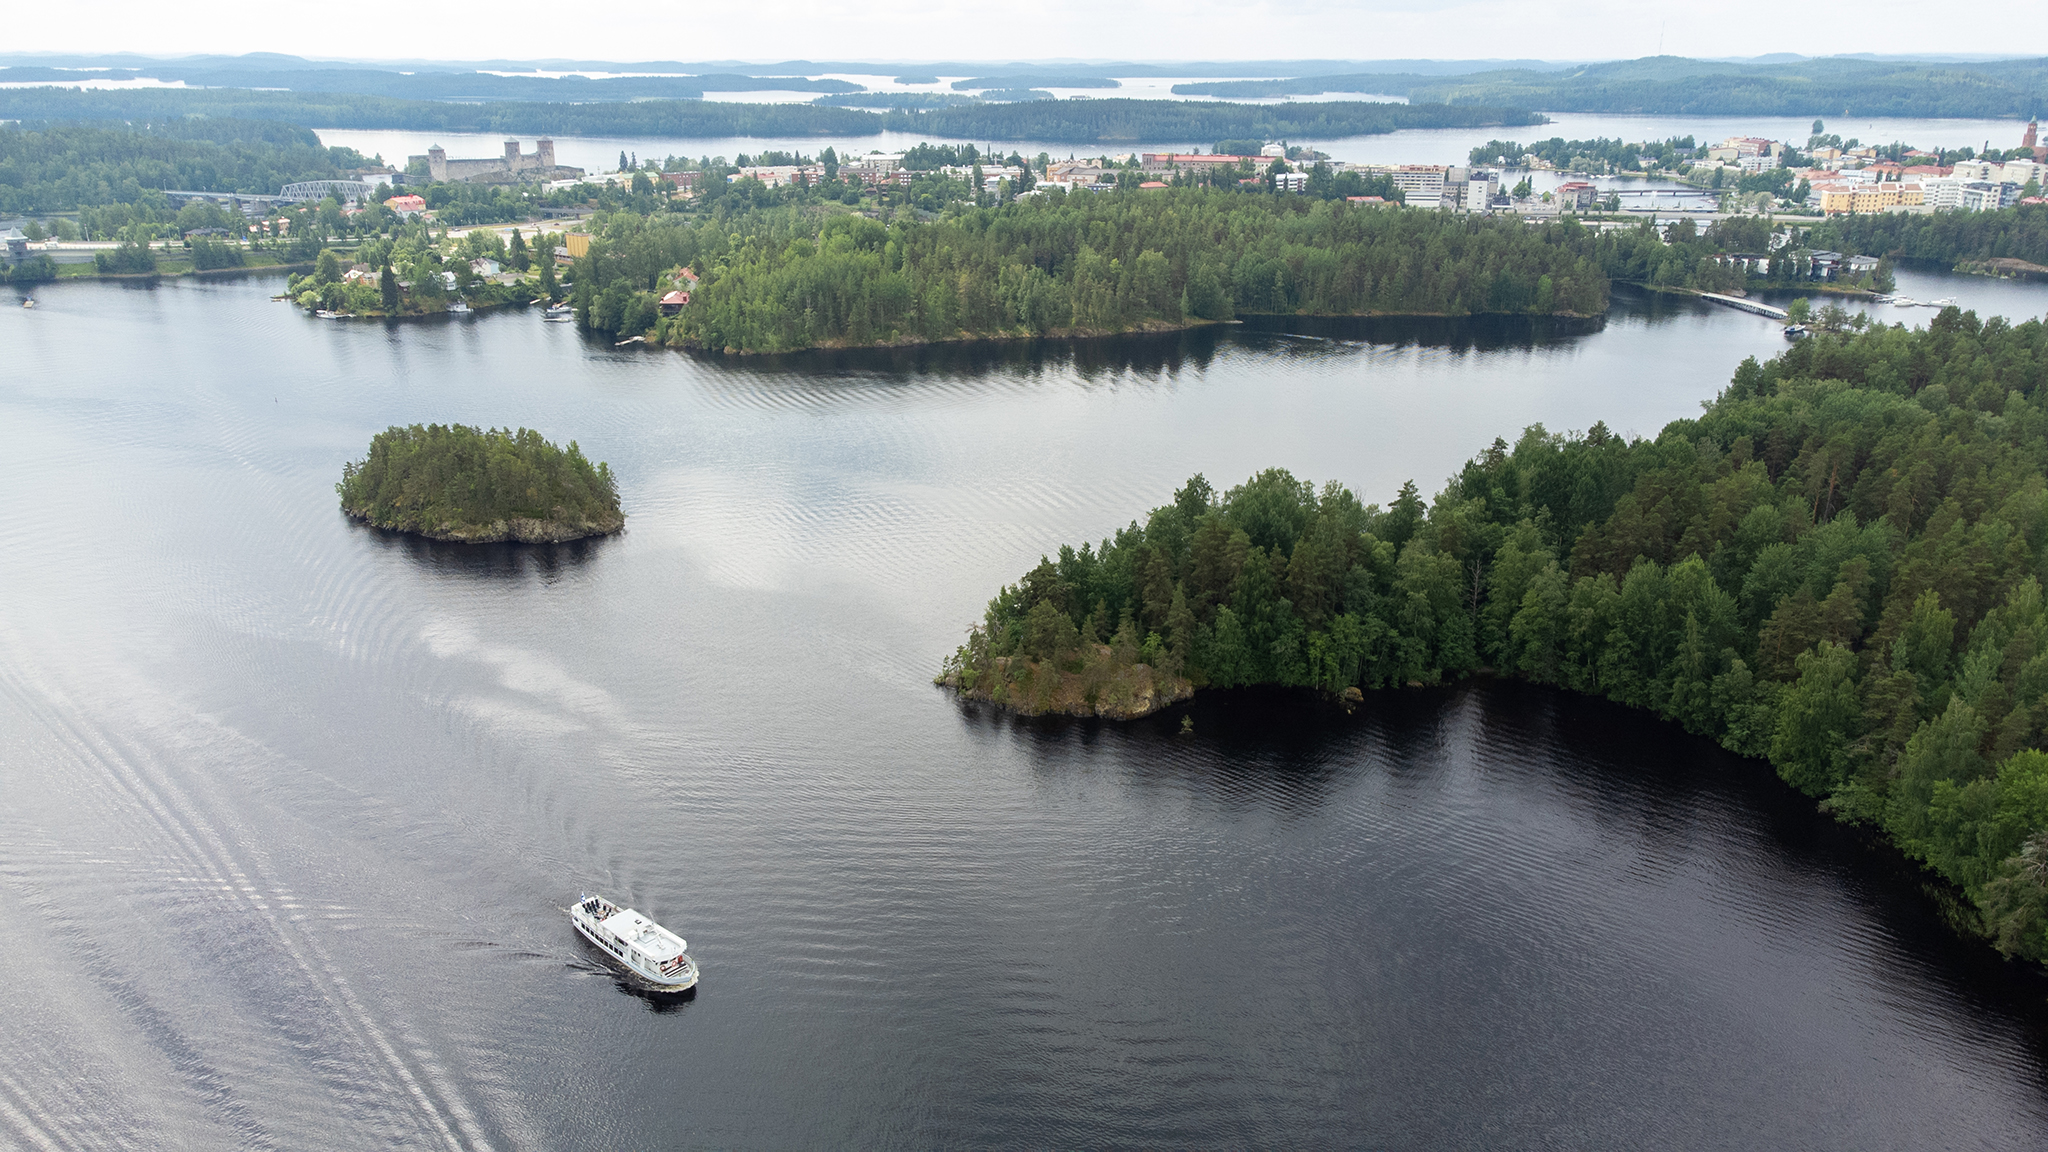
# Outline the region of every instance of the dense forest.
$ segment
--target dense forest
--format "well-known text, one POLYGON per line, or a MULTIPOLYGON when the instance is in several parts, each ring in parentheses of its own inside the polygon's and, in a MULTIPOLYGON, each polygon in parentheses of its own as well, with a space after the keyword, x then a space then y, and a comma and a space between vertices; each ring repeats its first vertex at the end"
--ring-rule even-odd
POLYGON ((1383 509, 1332 483, 1319 490, 1277 470, 1218 495, 1198 476, 1165 505, 1095 546, 1064 547, 998 595, 943 674, 960 691, 1032 710, 1079 686, 1114 693, 1136 669, 1213 686, 1285 685, 1339 692, 1451 680, 1485 668, 1650 709, 1741 754, 1770 759, 1782 777, 1845 819, 1872 824, 1967 895, 1967 914, 2005 953, 2048 960, 2048 599, 2048 328, 1945 310, 1925 329, 1886 328, 1801 342, 1765 365, 1749 359, 1703 416, 1672 422, 1653 440, 1619 438, 1602 427, 1563 436, 1535 427, 1474 457, 1427 506, 1410 483, 1383 509))
POLYGON ((1840 250, 1949 262, 2010 258, 2048 265, 2048 206, 2035 204, 1984 212, 1943 212, 1921 215, 1891 213, 1836 216, 1817 226, 1810 235, 1813 244, 1840 250))
POLYGON ((534 542, 567 540, 619 531, 624 523, 614 477, 606 464, 587 461, 574 441, 561 450, 534 431, 418 424, 391 428, 374 436, 366 459, 348 463, 337 489, 344 512, 379 527, 444 539, 472 542, 511 540, 534 542))
POLYGON ((2004 952, 2048 960, 2048 658, 2048 328, 1945 311, 1925 331, 1896 328, 1806 340, 1764 366, 1749 360, 1703 416, 1671 422, 1654 441, 1624 441, 1601 426, 1563 438, 1537 426, 1474 457, 1428 505, 1409 483, 1386 509, 1270 470, 1218 496, 1201 478, 1098 547, 1066 547, 998 594, 943 674, 963 692, 1031 709, 1077 681, 1113 692, 1138 664, 1206 686, 1283 685, 1335 692, 1444 681, 1485 668, 1650 709, 1744 754, 1769 758, 1784 778, 1847 819, 1875 825, 1965 893, 1982 928, 2004 952))
POLYGON ((1174 85, 1174 93, 1235 99, 1351 92, 1403 95, 1416 102, 1502 106, 1550 111, 1714 115, 1820 115, 2021 118, 2037 113, 2048 96, 2048 62, 2039 59, 1950 63, 1862 60, 1839 57, 1760 65, 1662 56, 1554 70, 1510 69, 1451 76, 1410 72, 1322 75, 1286 80, 1201 81, 1174 85))
POLYGON ((230 89, 145 89, 90 91, 56 88, 0 89, 0 118, 32 120, 170 120, 197 116, 288 121, 328 128, 369 128, 595 136, 734 137, 864 137, 888 131, 977 140, 1022 140, 1073 143, 1209 140, 1235 136, 1330 137, 1382 133, 1408 128, 1543 124, 1540 115, 1509 109, 1418 104, 1331 103, 1273 106, 1129 100, 1043 101, 872 112, 823 104, 754 104, 665 99, 587 103, 500 100, 478 103, 409 99, 364 94, 230 89))
POLYGON ((617 213, 610 216, 571 273, 579 316, 593 328, 682 346, 749 351, 780 351, 822 345, 1114 331, 1228 319, 1239 313, 1601 313, 1608 289, 1590 232, 1569 221, 1533 228, 1518 220, 1445 215, 1286 196, 1189 189, 1145 192, 1050 195, 1003 205, 957 208, 939 220, 886 222, 849 214, 823 217, 795 210, 749 212, 686 223, 617 213), (655 297, 684 266, 700 276, 690 306, 674 317, 659 317, 655 297))
POLYGON ((141 200, 147 192, 164 189, 275 194, 284 182, 335 178, 371 162, 351 149, 323 147, 313 132, 272 121, 173 120, 136 125, 38 124, 0 128, 0 214, 65 211, 141 200))
MULTIPOLYGON (((592 248, 567 274, 581 318, 600 331, 678 346, 745 351, 1170 327, 1249 314, 1599 314, 1610 281, 1714 292, 1812 286, 1812 247, 1844 240, 1820 227, 1787 243, 1767 217, 1728 218, 1700 232, 1691 221, 1595 232, 1569 217, 1534 227, 1519 218, 1417 212, 1231 187, 1057 194, 1000 204, 975 202, 964 182, 932 177, 897 191, 944 210, 883 221, 832 212, 831 188, 774 190, 743 180, 694 213, 617 211, 594 218, 592 248), (676 316, 660 316, 657 298, 680 286, 684 268, 695 278, 691 305, 676 316)), ((1890 290, 1892 266, 1882 259, 1876 269, 1838 287, 1890 290)), ((1814 324, 1835 329, 1860 322, 1837 309, 1821 309, 1814 324)))

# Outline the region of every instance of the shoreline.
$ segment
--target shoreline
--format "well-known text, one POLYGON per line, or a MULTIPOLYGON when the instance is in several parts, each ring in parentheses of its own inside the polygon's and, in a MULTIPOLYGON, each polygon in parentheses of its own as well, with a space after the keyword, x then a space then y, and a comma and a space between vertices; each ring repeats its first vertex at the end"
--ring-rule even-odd
MULTIPOLYGON (((717 348, 698 343, 663 343, 645 339, 625 338, 619 344, 636 343, 659 350, 739 357, 789 355, 820 351, 882 350, 928 346, 1013 343, 1037 340, 1085 340, 1122 336, 1167 334, 1220 326, 1245 325, 1245 316, 1224 320, 1189 319, 1182 322, 1152 321, 1126 328, 1106 329, 1068 328, 1037 332, 1008 332, 937 338, 914 336, 860 343, 843 340, 822 341, 786 349, 744 349, 728 346, 717 348)), ((1596 320, 1605 315, 1568 312, 1479 312, 1457 313, 1412 311, 1346 313, 1249 313, 1256 318, 1335 320, 1378 319, 1457 319, 1502 318, 1596 320)))
POLYGON ((553 544, 616 535, 624 531, 626 516, 616 512, 599 520, 576 522, 515 517, 477 525, 423 527, 400 522, 380 523, 367 513, 344 506, 342 510, 347 517, 370 527, 444 542, 477 544, 506 543, 553 544))

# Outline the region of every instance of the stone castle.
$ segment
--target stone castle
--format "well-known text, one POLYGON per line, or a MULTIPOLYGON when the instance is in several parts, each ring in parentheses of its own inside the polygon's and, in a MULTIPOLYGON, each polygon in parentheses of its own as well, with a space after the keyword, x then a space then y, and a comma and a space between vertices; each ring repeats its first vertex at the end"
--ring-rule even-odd
POLYGON ((524 183, 576 178, 584 175, 584 169, 556 164, 553 139, 539 138, 533 154, 523 154, 519 140, 505 140, 503 156, 477 159, 449 159, 443 147, 435 145, 423 156, 410 156, 408 166, 423 161, 431 179, 437 182, 524 183))

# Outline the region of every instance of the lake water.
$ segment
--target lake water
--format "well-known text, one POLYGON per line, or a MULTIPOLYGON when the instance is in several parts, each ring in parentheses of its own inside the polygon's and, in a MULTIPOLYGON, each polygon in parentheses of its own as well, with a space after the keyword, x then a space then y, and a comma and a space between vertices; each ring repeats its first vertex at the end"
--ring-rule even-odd
MULTIPOLYGON (((1913 871, 1788 793, 1768 771, 1625 709, 1506 683, 1373 695, 1353 718, 1295 698, 1224 697, 1136 725, 1019 720, 959 707, 928 680, 990 593, 1058 544, 1106 535, 1200 470, 1223 486, 1275 464, 1385 500, 1411 475, 1429 492, 1469 454, 1531 422, 1652 432, 1720 388, 1738 359, 1784 346, 1768 321, 1693 302, 1620 293, 1604 324, 1495 320, 1297 324, 1126 340, 730 361, 612 346, 522 312, 413 324, 325 323, 268 300, 276 279, 45 285, 37 310, 1 306, 0 464, 0 911, 0 1144, 23 1147, 1169 1146, 2039 1148, 2048 1142, 2048 982, 1948 933, 1913 871), (631 518, 622 537, 561 548, 453 547, 360 528, 335 509, 338 472, 385 425, 434 420, 535 427, 613 465, 631 518), (690 938, 704 984, 683 1002, 639 997, 571 933, 563 908, 586 889, 631 902, 690 938)), ((2041 288, 1906 274, 1902 289, 2039 314, 2041 288)))

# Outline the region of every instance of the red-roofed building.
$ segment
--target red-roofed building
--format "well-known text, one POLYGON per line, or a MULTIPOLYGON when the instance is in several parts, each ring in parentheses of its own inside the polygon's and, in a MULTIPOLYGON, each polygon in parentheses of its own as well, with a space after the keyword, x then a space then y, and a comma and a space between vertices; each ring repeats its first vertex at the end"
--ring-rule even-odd
POLYGON ((407 218, 425 211, 426 201, 420 196, 413 193, 392 197, 384 201, 384 206, 402 217, 407 218))
POLYGON ((690 294, 686 291, 674 290, 665 294, 659 301, 658 306, 660 314, 666 316, 674 316, 690 303, 690 294))

